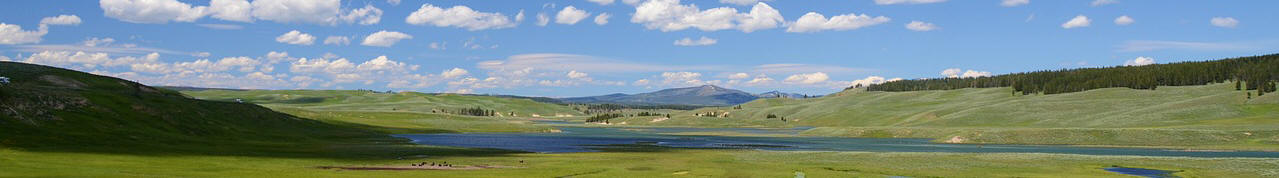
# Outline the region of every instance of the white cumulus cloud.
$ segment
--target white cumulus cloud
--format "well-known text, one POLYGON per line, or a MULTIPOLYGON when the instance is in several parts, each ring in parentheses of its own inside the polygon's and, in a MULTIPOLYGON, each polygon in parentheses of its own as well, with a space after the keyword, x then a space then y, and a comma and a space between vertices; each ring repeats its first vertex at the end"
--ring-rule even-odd
POLYGON ((1232 17, 1213 17, 1210 21, 1211 24, 1218 27, 1229 28, 1234 28, 1238 26, 1239 21, 1232 17))
POLYGON ((890 21, 890 18, 882 16, 871 17, 871 16, 864 14, 859 15, 854 13, 834 16, 828 19, 822 14, 814 12, 809 12, 790 25, 790 26, 786 31, 788 32, 803 33, 825 31, 830 30, 839 31, 852 30, 884 23, 890 21))
POLYGON ((107 46, 115 42, 116 40, 112 38, 100 38, 94 37, 89 39, 82 42, 83 47, 84 46, 91 47, 103 46, 107 46))
POLYGON ((935 3, 944 2, 947 0, 874 0, 875 3, 879 5, 884 5, 903 4, 924 4, 935 3))
POLYGON ((1030 3, 1030 0, 1002 0, 1000 4, 1001 6, 1008 7, 1013 7, 1018 6, 1025 5, 1030 3))
POLYGON ((664 72, 660 75, 663 78, 662 85, 673 86, 682 86, 701 85, 706 84, 704 81, 700 80, 702 74, 695 72, 664 72))
POLYGON ((720 3, 728 4, 732 4, 737 5, 744 6, 756 4, 760 2, 767 1, 771 1, 769 0, 719 0, 720 3))
POLYGON ((303 33, 297 30, 293 30, 277 37, 276 41, 281 43, 297 45, 311 45, 315 42, 315 37, 309 34, 303 33))
POLYGON ((1090 26, 1091 22, 1091 20, 1087 17, 1083 15, 1077 15, 1077 16, 1066 22, 1061 25, 1062 28, 1068 29, 1073 28, 1086 27, 1090 26))
POLYGON ((38 43, 42 41, 42 37, 48 33, 47 26, 41 25, 39 29, 34 31, 24 30, 20 25, 0 23, 0 44, 8 44, 10 45, 15 44, 38 43))
POLYGON ((907 24, 906 23, 906 28, 913 31, 931 31, 939 28, 935 24, 919 21, 913 21, 907 24))
POLYGON ((821 72, 817 72, 815 73, 795 74, 788 77, 782 82, 792 84, 816 84, 820 82, 824 82, 828 80, 829 76, 825 73, 821 72))
POLYGON ((609 24, 609 19, 611 16, 610 14, 606 13, 601 13, 594 18, 594 23, 596 23, 598 25, 606 25, 608 22, 609 24))
POLYGON ((550 23, 550 18, 547 14, 543 13, 538 13, 536 17, 537 18, 537 22, 535 24, 539 26, 545 26, 550 23))
POLYGON ((279 23, 296 23, 294 22, 306 23, 330 25, 335 24, 338 20, 341 2, 338 0, 255 0, 251 3, 253 7, 252 14, 258 19, 272 21, 279 23))
POLYGON ((578 9, 573 6, 567 6, 557 13, 555 18, 555 22, 561 24, 568 24, 570 25, 575 24, 586 18, 592 15, 584 10, 578 9))
POLYGON ((1091 2, 1090 5, 1095 7, 1099 6, 1103 6, 1105 5, 1119 3, 1119 1, 1117 0, 1095 0, 1091 2))
POLYGON ((682 46, 703 46, 712 45, 717 43, 717 40, 703 36, 698 39, 693 39, 686 37, 682 39, 676 40, 673 45, 682 46))
POLYGON ((369 35, 362 41, 361 45, 370 46, 385 47, 389 47, 401 40, 414 38, 410 35, 399 32, 383 30, 369 35))
POLYGON ((171 21, 178 22, 191 22, 203 17, 206 13, 207 7, 201 6, 195 6, 175 0, 100 0, 99 4, 105 16, 127 22, 136 23, 146 23, 157 24, 166 23, 171 21))
POLYGON ((609 5, 615 2, 615 0, 587 0, 587 1, 599 4, 600 5, 609 5))
POLYGON ((941 75, 948 78, 966 78, 981 77, 985 77, 992 76, 992 73, 987 71, 983 71, 969 70, 965 71, 961 69, 957 68, 951 68, 941 71, 941 75))
POLYGON ((1114 21, 1115 24, 1120 25, 1129 25, 1135 22, 1136 21, 1132 18, 1126 15, 1122 15, 1124 16, 1117 17, 1114 21))
POLYGON ((442 71, 440 74, 441 77, 446 78, 455 78, 468 75, 469 71, 459 68, 453 68, 451 69, 442 71))
POLYGON ((382 10, 371 5, 366 5, 365 7, 351 10, 343 14, 341 14, 339 18, 346 23, 354 23, 362 25, 370 25, 379 23, 383 12, 382 10))
POLYGON ((74 15, 60 15, 58 16, 50 17, 46 17, 41 20, 39 24, 58 25, 77 25, 83 22, 81 20, 78 16, 74 15))
POLYGON ((335 25, 339 22, 366 24, 374 24, 380 20, 381 10, 369 5, 342 13, 340 0, 252 0, 211 0, 209 6, 196 6, 174 0, 100 0, 100 6, 106 16, 120 20, 125 22, 159 24, 171 22, 193 22, 206 16, 221 20, 243 22, 253 22, 257 20, 263 20, 281 23, 303 23, 327 25, 335 25))
POLYGON ((888 79, 884 77, 878 76, 868 76, 868 77, 861 79, 855 80, 851 82, 848 82, 846 87, 861 85, 862 86, 866 86, 874 84, 881 84, 887 82, 902 80, 901 78, 896 78, 888 79))
POLYGON ((327 36, 323 42, 323 44, 328 45, 337 45, 341 46, 350 44, 350 38, 345 36, 327 36))
POLYGON ((648 29, 657 29, 665 32, 682 30, 694 28, 704 31, 714 31, 732 29, 737 29, 747 33, 759 30, 775 28, 784 22, 779 11, 766 4, 761 2, 752 7, 749 13, 738 13, 737 9, 729 7, 721 7, 702 10, 695 5, 690 4, 686 5, 680 4, 680 0, 650 0, 637 5, 636 10, 630 22, 644 25, 648 29))
POLYGON ((253 22, 254 18, 252 14, 252 4, 246 0, 212 0, 208 9, 212 17, 218 19, 230 21, 249 22, 253 22))
POLYGON ((423 4, 419 9, 411 13, 405 20, 406 23, 417 25, 433 25, 439 27, 454 27, 467 29, 473 31, 480 30, 509 28, 514 27, 518 24, 506 16, 500 13, 478 12, 466 6, 455 6, 445 9, 428 4, 423 4))
POLYGON ((583 72, 579 72, 575 70, 574 70, 567 72, 566 77, 567 77, 571 79, 578 79, 585 80, 589 79, 589 74, 583 72))
POLYGON ((1125 61, 1124 65, 1127 66, 1141 66, 1148 65, 1156 63, 1154 59, 1155 58, 1141 56, 1136 58, 1132 60, 1125 61))

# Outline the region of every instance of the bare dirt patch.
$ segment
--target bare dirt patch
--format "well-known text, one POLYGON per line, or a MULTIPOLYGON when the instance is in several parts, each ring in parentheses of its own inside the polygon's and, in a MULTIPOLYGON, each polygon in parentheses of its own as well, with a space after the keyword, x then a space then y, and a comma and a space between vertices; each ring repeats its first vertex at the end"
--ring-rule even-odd
POLYGON ((81 89, 87 85, 79 81, 73 79, 69 79, 57 76, 49 75, 45 75, 40 77, 40 79, 50 83, 58 86, 72 88, 77 89, 81 89))
POLYGON ((650 121, 650 123, 651 123, 661 122, 669 119, 671 118, 664 117, 660 117, 662 118, 656 118, 650 121))
POLYGON ((383 171, 401 171, 424 170, 473 170, 486 169, 509 168, 519 168, 517 167, 503 166, 481 165, 476 165, 472 166, 404 166, 320 166, 315 168, 324 169, 353 170, 383 171))

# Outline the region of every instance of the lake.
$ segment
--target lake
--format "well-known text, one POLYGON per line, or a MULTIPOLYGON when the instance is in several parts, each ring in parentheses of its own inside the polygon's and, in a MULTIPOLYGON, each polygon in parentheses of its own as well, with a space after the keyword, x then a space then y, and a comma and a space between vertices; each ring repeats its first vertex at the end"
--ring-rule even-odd
POLYGON ((1159 149, 1086 147, 1051 145, 1036 145, 956 144, 934 143, 927 139, 897 138, 797 137, 704 136, 667 135, 663 133, 696 132, 732 132, 756 134, 795 134, 808 128, 780 129, 736 128, 629 128, 607 127, 559 127, 564 132, 556 133, 459 133, 437 134, 402 134, 394 136, 411 139, 416 143, 420 144, 478 148, 491 148, 544 153, 591 152, 612 147, 619 147, 629 145, 646 145, 677 148, 728 149, 747 149, 789 151, 854 151, 877 152, 937 152, 960 153, 1048 153, 1094 155, 1166 156, 1185 157, 1228 157, 1279 158, 1279 152, 1235 151, 1190 151, 1159 149))

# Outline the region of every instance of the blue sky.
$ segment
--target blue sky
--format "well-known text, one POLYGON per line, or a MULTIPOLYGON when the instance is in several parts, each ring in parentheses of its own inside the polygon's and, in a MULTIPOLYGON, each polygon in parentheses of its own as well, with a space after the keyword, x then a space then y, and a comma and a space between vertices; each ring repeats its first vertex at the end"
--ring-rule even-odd
POLYGON ((438 1, 234 0, 202 1, 146 0, 54 1, 6 1, 0 13, 0 60, 45 64, 128 79, 152 85, 271 89, 359 89, 508 94, 539 96, 574 96, 644 92, 664 88, 712 84, 754 92, 777 90, 822 95, 856 83, 866 84, 901 78, 967 77, 1050 69, 1147 64, 1269 54, 1278 48, 1279 13, 1268 13, 1279 1, 1033 0, 847 0, 825 1, 772 0, 706 0, 438 1), (610 14, 605 23, 595 22, 602 13, 610 14))

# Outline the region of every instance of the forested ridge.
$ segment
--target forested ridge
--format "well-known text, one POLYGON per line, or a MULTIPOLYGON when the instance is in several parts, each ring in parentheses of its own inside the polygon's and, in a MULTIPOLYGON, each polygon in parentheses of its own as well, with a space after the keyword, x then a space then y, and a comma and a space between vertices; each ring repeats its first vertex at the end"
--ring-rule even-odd
MULTIPOLYGON (((1204 85, 1214 83, 1235 82, 1237 90, 1258 90, 1258 95, 1276 91, 1276 82, 1279 78, 1279 53, 1270 55, 1243 57, 1206 61, 1183 62, 1137 66, 1124 66, 1052 70, 1008 74, 985 77, 953 78, 941 78, 893 81, 866 86, 867 91, 904 91, 943 90, 972 88, 1012 87, 1015 91, 1024 95, 1037 93, 1052 94, 1076 92, 1102 88, 1123 87, 1135 89, 1155 89, 1159 86, 1173 86, 1204 85)), ((862 87, 858 85, 849 87, 849 89, 862 87)))

